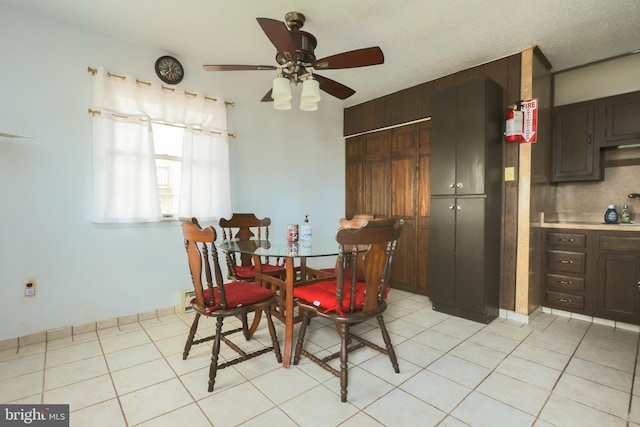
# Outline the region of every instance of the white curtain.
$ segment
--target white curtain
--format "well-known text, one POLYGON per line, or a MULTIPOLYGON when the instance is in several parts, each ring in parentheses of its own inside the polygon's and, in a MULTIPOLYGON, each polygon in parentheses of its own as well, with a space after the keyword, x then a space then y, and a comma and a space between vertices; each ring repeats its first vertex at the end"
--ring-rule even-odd
POLYGON ((101 112, 94 116, 93 154, 93 196, 92 221, 100 223, 149 222, 162 220, 159 202, 151 121, 156 121, 184 126, 181 196, 179 211, 179 216, 195 216, 204 221, 211 221, 230 216, 231 210, 228 141, 226 107, 224 100, 220 98, 214 101, 201 95, 191 96, 176 88, 175 92, 163 90, 160 85, 139 83, 129 75, 124 78, 109 77, 102 67, 98 67, 93 83, 93 109, 101 112))

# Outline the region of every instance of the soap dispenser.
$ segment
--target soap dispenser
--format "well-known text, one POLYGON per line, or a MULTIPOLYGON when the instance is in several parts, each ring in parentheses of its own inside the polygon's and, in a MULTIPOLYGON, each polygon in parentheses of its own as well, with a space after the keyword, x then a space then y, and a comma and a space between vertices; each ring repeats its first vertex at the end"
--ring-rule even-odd
POLYGON ((620 222, 623 223, 630 223, 631 221, 631 214, 630 212, 627 204, 624 204, 622 211, 621 209, 620 218, 620 222))
POLYGON ((300 236, 302 241, 307 241, 311 240, 312 236, 312 231, 311 226, 309 223, 308 216, 310 215, 305 215, 304 223, 303 224, 300 228, 300 236))
POLYGON ((616 209, 615 205, 611 204, 613 205, 609 205, 607 210, 604 215, 605 223, 610 224, 616 224, 618 221, 618 213, 616 209))

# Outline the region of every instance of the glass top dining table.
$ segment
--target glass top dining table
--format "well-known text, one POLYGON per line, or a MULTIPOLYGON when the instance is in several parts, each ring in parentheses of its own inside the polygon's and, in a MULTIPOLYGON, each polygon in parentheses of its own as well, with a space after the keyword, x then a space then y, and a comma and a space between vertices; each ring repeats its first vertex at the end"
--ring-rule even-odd
MULTIPOLYGON (((308 269, 306 265, 306 258, 333 256, 338 255, 339 247, 334 235, 329 236, 315 236, 309 241, 288 242, 284 240, 244 239, 233 239, 216 242, 216 247, 225 252, 237 252, 251 255, 256 272, 256 283, 276 291, 276 307, 272 310, 272 314, 285 323, 285 335, 283 357, 283 367, 290 367, 293 335, 293 325, 301 320, 301 315, 294 313, 294 305, 293 290, 295 286, 303 285, 311 270, 317 274, 324 274, 317 270, 308 269), (264 257, 284 259, 285 271, 285 278, 275 275, 261 272, 264 257), (294 260, 298 260, 298 266, 295 265, 294 260)), ((252 334, 257 327, 260 318, 257 312, 251 330, 252 334)))

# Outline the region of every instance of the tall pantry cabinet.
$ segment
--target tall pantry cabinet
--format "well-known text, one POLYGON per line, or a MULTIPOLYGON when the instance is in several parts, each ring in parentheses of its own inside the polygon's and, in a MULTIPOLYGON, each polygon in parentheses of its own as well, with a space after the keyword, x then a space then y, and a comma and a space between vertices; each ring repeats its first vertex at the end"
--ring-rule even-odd
POLYGON ((503 109, 502 104, 502 88, 490 78, 472 80, 434 93, 432 100, 431 141, 431 207, 428 274, 431 300, 435 310, 481 322, 488 323, 498 315, 500 274, 502 136, 503 109))

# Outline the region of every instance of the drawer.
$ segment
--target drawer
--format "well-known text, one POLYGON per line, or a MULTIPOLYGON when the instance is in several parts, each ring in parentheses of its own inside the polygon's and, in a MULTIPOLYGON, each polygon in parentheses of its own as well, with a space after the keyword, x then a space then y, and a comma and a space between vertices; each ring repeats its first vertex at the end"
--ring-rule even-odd
POLYGON ((546 270, 553 272, 564 273, 585 274, 585 253, 546 249, 546 270))
POLYGON ((570 233, 547 232, 546 242, 547 246, 551 246, 573 248, 585 248, 586 242, 586 234, 570 233))
POLYGON ((569 311, 578 310, 584 310, 584 297, 570 294, 567 294, 559 292, 547 291, 546 294, 546 305, 550 307, 555 308, 561 309, 569 311))
POLYGON ((581 277, 569 276, 556 274, 552 274, 546 273, 546 288, 561 291, 580 292, 584 292, 585 288, 585 279, 581 277))

